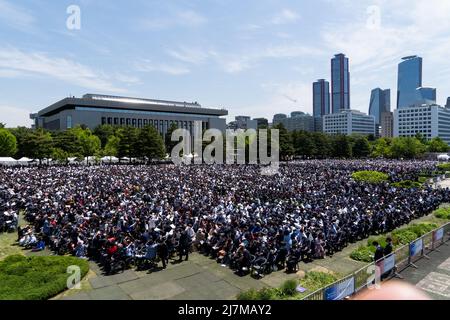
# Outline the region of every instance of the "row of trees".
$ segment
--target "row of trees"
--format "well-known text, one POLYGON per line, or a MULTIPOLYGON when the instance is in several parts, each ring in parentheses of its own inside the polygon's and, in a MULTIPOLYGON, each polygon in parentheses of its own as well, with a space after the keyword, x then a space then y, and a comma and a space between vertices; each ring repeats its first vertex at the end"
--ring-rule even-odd
POLYGON ((148 126, 144 128, 124 127, 116 127, 103 125, 92 131, 88 128, 79 126, 65 131, 58 131, 50 132, 43 129, 31 129, 23 127, 8 129, 0 128, 0 156, 13 156, 17 158, 26 157, 38 159, 50 158, 58 160, 64 160, 70 157, 82 158, 90 156, 104 156, 133 157, 140 158, 159 159, 165 157, 165 152, 164 141, 154 127, 148 126))
MULTIPOLYGON (((161 159, 170 151, 177 142, 171 142, 171 135, 176 126, 170 127, 165 137, 161 136, 153 126, 148 126, 144 128, 124 127, 117 127, 109 125, 102 125, 93 130, 80 126, 64 131, 49 132, 43 129, 31 129, 22 127, 10 129, 6 129, 0 123, 0 156, 28 157, 38 159, 51 158, 61 160, 70 157, 83 158, 89 156, 111 156, 135 158, 161 159)), ((289 132, 280 124, 273 128, 279 130, 280 158, 285 159, 294 157, 315 158, 324 158, 328 157, 341 158, 379 157, 390 158, 413 158, 421 155, 426 152, 447 152, 450 148, 443 140, 437 137, 429 141, 420 135, 413 137, 383 138, 376 139, 372 136, 352 135, 330 135, 319 132, 309 132, 301 131, 289 132)))
POLYGON ((328 157, 341 158, 381 157, 388 158, 404 158, 411 159, 422 155, 427 152, 447 152, 450 148, 441 138, 436 137, 428 141, 420 134, 412 137, 380 138, 376 140, 374 136, 352 135, 348 136, 344 135, 330 135, 319 132, 313 132, 297 131, 289 133, 280 126, 280 138, 283 134, 285 143, 281 144, 281 137, 280 140, 280 147, 283 156, 290 156, 324 158, 328 157))

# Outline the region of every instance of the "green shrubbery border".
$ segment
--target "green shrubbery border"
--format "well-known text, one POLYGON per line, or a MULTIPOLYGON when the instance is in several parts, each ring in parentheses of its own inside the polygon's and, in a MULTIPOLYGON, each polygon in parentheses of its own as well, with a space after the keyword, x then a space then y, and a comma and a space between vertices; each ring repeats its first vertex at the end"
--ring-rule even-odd
MULTIPOLYGON (((390 234, 394 248, 403 245, 405 245, 431 231, 437 228, 439 226, 437 224, 429 222, 423 222, 419 223, 413 224, 412 225, 398 229, 394 231, 390 234)), ((372 244, 375 240, 383 247, 385 247, 387 235, 381 235, 379 236, 373 236, 368 239, 366 245, 362 245, 356 249, 351 252, 350 257, 354 260, 365 262, 372 262, 375 250, 375 248, 372 244)))
POLYGON ((434 211, 434 216, 438 218, 443 219, 450 220, 450 206, 448 207, 442 207, 434 211))
POLYGON ((85 276, 89 270, 89 266, 87 261, 79 258, 67 256, 36 256, 28 257, 20 255, 11 255, 0 262, 0 300, 46 300, 58 294, 67 289, 67 280, 70 275, 67 271, 67 267, 75 265, 80 267, 81 274, 81 278, 85 276))
POLYGON ((285 281, 280 288, 263 288, 259 290, 251 289, 240 293, 237 297, 238 300, 297 300, 301 299, 307 295, 338 280, 338 276, 334 274, 316 271, 311 271, 306 273, 304 278, 297 280, 293 279, 285 281), (308 290, 304 291, 306 292, 301 293, 296 290, 298 285, 308 290))

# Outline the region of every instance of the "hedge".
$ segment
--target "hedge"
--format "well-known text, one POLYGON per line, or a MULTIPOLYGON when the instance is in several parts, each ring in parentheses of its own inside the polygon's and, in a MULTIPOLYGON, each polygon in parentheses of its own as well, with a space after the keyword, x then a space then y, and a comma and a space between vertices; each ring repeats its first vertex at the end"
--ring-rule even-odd
POLYGON ((352 178, 357 181, 360 182, 373 183, 375 184, 385 182, 388 180, 389 176, 386 174, 381 172, 375 171, 357 171, 352 174, 352 178))
POLYGON ((307 295, 338 280, 336 275, 328 273, 315 271, 311 271, 306 273, 304 278, 299 280, 286 280, 280 288, 263 288, 259 290, 251 289, 240 293, 237 297, 238 300, 297 300, 302 298, 307 295), (302 293, 298 292, 296 289, 299 285, 307 290, 302 293))
POLYGON ((444 219, 450 220, 450 207, 444 207, 437 209, 434 213, 435 217, 439 218, 444 219))
POLYGON ((68 266, 76 265, 80 267, 81 277, 85 276, 89 270, 89 266, 87 261, 79 258, 67 256, 37 256, 27 257, 20 255, 11 255, 0 262, 0 300, 45 300, 54 296, 67 289, 67 280, 70 275, 67 271, 68 266))
POLYGON ((442 163, 444 164, 440 164, 436 167, 442 171, 450 171, 450 163, 442 163))
POLYGON ((414 188, 421 188, 424 181, 422 183, 420 182, 408 180, 404 180, 399 182, 393 183, 391 185, 397 188, 409 188, 407 189, 414 188))
MULTIPOLYGON (((437 224, 426 222, 415 224, 396 230, 391 233, 392 242, 394 249, 398 246, 405 245, 431 231, 437 228, 439 226, 437 224)), ((376 240, 382 247, 386 247, 386 241, 387 235, 380 235, 371 237, 367 240, 367 244, 359 247, 351 252, 350 257, 354 260, 365 262, 372 262, 375 251, 376 248, 371 244, 376 240)))

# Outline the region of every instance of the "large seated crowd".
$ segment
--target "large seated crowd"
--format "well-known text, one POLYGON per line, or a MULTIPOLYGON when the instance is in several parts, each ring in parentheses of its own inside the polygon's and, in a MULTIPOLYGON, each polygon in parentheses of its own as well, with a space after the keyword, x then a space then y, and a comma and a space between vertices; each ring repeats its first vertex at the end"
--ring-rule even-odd
POLYGON ((298 262, 321 258, 343 249, 349 243, 375 234, 384 233, 431 212, 442 203, 450 201, 450 191, 446 189, 433 189, 427 186, 420 189, 402 189, 393 187, 389 182, 376 185, 353 181, 351 173, 361 170, 375 170, 387 173, 391 182, 403 180, 415 180, 420 173, 430 173, 436 169, 436 163, 428 161, 347 160, 295 161, 281 166, 278 175, 260 175, 260 167, 247 165, 150 166, 130 165, 0 168, 0 232, 16 227, 19 210, 29 225, 18 229, 20 245, 37 250, 47 247, 57 254, 70 254, 97 260, 110 272, 133 265, 144 266, 161 262, 164 268, 174 253, 188 260, 189 251, 196 250, 239 272, 255 268, 261 273, 269 272, 276 267, 294 269, 298 262))

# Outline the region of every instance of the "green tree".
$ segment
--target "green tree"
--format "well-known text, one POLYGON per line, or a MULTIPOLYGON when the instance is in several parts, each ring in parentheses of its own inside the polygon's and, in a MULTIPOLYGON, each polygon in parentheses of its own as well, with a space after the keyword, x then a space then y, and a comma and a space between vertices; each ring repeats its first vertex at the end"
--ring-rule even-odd
POLYGON ((117 153, 120 158, 125 157, 131 158, 133 157, 137 157, 139 153, 138 136, 138 130, 133 127, 128 126, 126 127, 122 127, 118 129, 117 134, 119 138, 119 142, 117 146, 117 153))
POLYGON ((165 136, 165 147, 168 153, 169 151, 169 154, 174 147, 174 146, 178 144, 178 141, 171 141, 171 137, 173 132, 177 129, 178 129, 177 125, 174 123, 172 123, 169 128, 165 136))
POLYGON ((295 155, 306 157, 309 157, 316 153, 315 148, 314 139, 312 135, 305 131, 294 131, 292 134, 293 144, 295 155))
POLYGON ((104 148, 104 155, 107 156, 118 156, 118 150, 120 142, 120 138, 114 135, 109 137, 107 142, 104 148))
POLYGON ((284 126, 281 123, 276 125, 271 129, 278 129, 279 131, 279 143, 280 159, 286 159, 294 154, 294 148, 292 142, 292 137, 291 135, 284 126))
POLYGON ((391 139, 387 138, 381 138, 377 140, 376 140, 373 145, 371 155, 371 157, 378 158, 378 157, 391 158, 392 154, 390 146, 391 142, 391 139))
POLYGON ((2 128, 0 128, 0 156, 5 157, 13 156, 17 151, 17 142, 16 138, 11 132, 6 129, 2 128))
POLYGON ((32 129, 24 127, 16 127, 18 128, 13 128, 8 130, 16 137, 17 145, 17 153, 14 155, 18 158, 26 157, 30 157, 30 151, 26 149, 27 147, 28 146, 24 143, 28 140, 28 136, 34 131, 32 129))
POLYGON ((354 141, 352 147, 352 155, 357 158, 366 157, 370 154, 370 145, 368 139, 364 136, 356 136, 358 137, 354 137, 354 141))
POLYGON ((414 137, 397 137, 392 140, 391 149, 392 157, 397 158, 404 158, 411 159, 416 157, 422 154, 426 151, 426 147, 421 141, 414 137))
POLYGON ((0 128, 5 128, 5 124, 0 122, 0 128))
POLYGON ((314 150, 314 154, 313 155, 319 158, 324 158, 330 155, 331 153, 331 136, 321 132, 315 132, 311 134, 313 135, 312 136, 315 148, 314 150))
POLYGON ((95 128, 93 132, 94 136, 95 135, 100 138, 102 148, 106 148, 105 147, 110 137, 115 135, 116 131, 115 127, 111 125, 105 125, 100 125, 95 128))
POLYGON ((334 136, 332 140, 332 154, 334 157, 341 158, 348 158, 352 156, 352 152, 351 147, 350 140, 347 136, 342 134, 337 134, 339 135, 334 136))
POLYGON ((66 163, 69 156, 69 155, 65 150, 58 148, 53 148, 51 155, 51 158, 61 163, 66 163))
POLYGON ((138 156, 142 157, 146 157, 149 159, 161 159, 165 157, 165 151, 164 142, 161 136, 157 130, 152 126, 147 126, 140 130, 139 129, 138 140, 139 148, 138 152, 138 156))
POLYGON ((443 141, 440 137, 435 137, 428 142, 428 151, 431 152, 446 152, 450 149, 449 148, 448 144, 443 141))
POLYGON ((45 158, 49 158, 53 151, 53 139, 51 134, 43 129, 41 128, 31 131, 29 131, 23 143, 23 147, 27 154, 26 156, 32 158, 41 160, 45 158))

